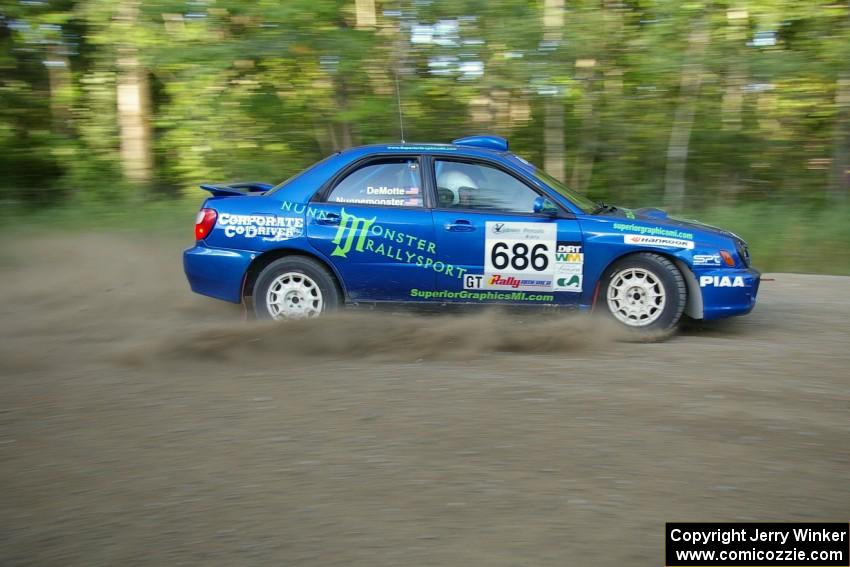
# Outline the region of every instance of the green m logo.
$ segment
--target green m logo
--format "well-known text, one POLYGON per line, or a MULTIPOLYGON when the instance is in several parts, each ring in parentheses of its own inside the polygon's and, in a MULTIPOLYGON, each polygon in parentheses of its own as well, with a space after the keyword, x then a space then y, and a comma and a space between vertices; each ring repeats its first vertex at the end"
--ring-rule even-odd
POLYGON ((346 258, 353 245, 356 251, 362 252, 370 228, 376 220, 376 216, 369 219, 362 218, 346 213, 344 207, 341 211, 341 218, 339 227, 332 242, 337 246, 330 255, 346 258), (355 245, 354 243, 359 231, 359 236, 355 245))

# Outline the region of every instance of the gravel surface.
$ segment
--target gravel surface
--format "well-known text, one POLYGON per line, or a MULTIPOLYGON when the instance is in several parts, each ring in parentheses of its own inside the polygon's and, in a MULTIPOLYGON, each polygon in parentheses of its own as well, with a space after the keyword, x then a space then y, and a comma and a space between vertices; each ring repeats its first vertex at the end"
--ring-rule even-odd
POLYGON ((190 294, 182 274, 179 243, 115 234, 89 234, 5 242, 0 255, 0 553, 1 565, 594 565, 662 565, 664 521, 847 521, 850 508, 850 277, 768 274, 756 310, 747 317, 692 327, 660 345, 621 342, 608 325, 580 317, 494 314, 444 316, 351 312, 316 321, 271 326, 244 321, 241 308, 190 294))

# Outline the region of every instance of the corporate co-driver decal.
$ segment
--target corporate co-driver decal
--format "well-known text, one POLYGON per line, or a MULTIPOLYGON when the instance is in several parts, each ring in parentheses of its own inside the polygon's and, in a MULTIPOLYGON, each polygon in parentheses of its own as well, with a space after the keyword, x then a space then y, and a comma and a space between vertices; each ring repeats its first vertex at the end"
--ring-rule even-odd
POLYGON ((303 232, 304 218, 280 216, 265 214, 256 214, 250 215, 223 213, 218 218, 218 226, 223 228, 226 238, 242 237, 247 238, 261 238, 268 241, 280 241, 300 237, 303 232))
POLYGON ((464 289, 535 291, 545 290, 550 291, 580 292, 582 288, 583 253, 579 242, 557 242, 557 225, 545 223, 500 222, 486 222, 484 274, 467 274, 464 278, 464 289))

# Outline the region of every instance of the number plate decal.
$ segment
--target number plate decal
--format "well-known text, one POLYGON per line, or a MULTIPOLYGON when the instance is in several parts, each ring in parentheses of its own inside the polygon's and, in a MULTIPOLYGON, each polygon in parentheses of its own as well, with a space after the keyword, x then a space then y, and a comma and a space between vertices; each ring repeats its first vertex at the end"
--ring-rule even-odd
POLYGON ((555 223, 491 222, 486 222, 486 229, 484 275, 480 283, 481 289, 530 291, 539 290, 553 291, 556 265, 555 256, 557 241, 557 227, 555 223))

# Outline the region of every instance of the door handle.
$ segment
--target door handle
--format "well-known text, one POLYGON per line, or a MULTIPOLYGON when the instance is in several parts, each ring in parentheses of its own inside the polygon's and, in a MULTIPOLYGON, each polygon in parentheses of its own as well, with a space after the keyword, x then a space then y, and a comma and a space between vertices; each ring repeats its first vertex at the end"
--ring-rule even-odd
POLYGON ((445 230, 455 232, 470 232, 475 230, 476 228, 471 222, 467 220, 460 219, 455 221, 452 223, 448 223, 444 225, 445 230))
POLYGON ((326 215, 318 217, 316 219, 317 224, 324 225, 339 225, 341 221, 340 215, 335 213, 327 213, 326 215))

